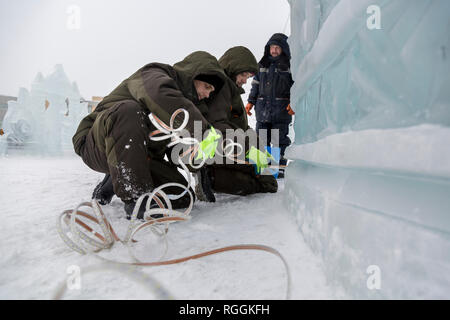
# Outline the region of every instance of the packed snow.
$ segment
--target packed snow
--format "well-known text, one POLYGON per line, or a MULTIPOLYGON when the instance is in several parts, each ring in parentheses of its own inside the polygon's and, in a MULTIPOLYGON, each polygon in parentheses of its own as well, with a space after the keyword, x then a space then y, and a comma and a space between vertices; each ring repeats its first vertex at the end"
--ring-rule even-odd
MULTIPOLYGON (((53 299, 58 287, 66 281, 74 265, 81 267, 81 290, 67 290, 65 299, 157 299, 153 291, 135 281, 133 276, 106 269, 83 275, 84 268, 100 265, 101 261, 94 257, 79 254, 69 249, 59 236, 56 229, 56 219, 63 210, 72 209, 81 202, 89 201, 94 187, 102 180, 102 175, 91 170, 78 157, 70 156, 56 158, 11 156, 1 158, 0 175, 3 188, 0 197, 5 218, 0 227, 0 299, 53 299)), ((323 272, 321 259, 310 251, 298 231, 294 218, 286 212, 283 202, 283 185, 279 193, 244 197, 219 195, 216 203, 195 202, 191 220, 172 224, 168 234, 169 247, 165 259, 177 258, 225 246, 239 244, 261 244, 273 247, 284 256, 290 267, 292 279, 292 299, 333 299, 346 297, 342 290, 328 285, 323 272)), ((286 275, 282 262, 275 256, 265 252, 253 251, 233 251, 175 265, 149 268, 137 268, 136 274, 142 273, 152 276, 176 299, 284 299, 286 295, 286 275)), ((150 232, 144 232, 138 236, 139 243, 132 248, 141 261, 154 261, 160 259, 164 249, 163 242, 150 232)), ((105 213, 120 237, 124 237, 128 224, 121 200, 114 196, 112 203, 103 207, 105 213)), ((128 252, 119 242, 114 247, 99 254, 116 261, 132 261, 128 252)))

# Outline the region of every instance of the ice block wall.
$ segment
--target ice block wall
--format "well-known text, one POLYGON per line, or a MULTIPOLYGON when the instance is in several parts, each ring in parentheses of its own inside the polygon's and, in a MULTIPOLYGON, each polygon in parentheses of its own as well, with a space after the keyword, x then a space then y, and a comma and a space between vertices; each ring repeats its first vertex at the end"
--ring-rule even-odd
POLYGON ((288 208, 297 218, 300 230, 311 247, 324 258, 324 266, 329 281, 343 287, 355 298, 450 298, 450 290, 450 0, 291 0, 291 33, 289 41, 293 53, 292 68, 295 83, 291 93, 291 103, 296 111, 295 128, 296 144, 288 149, 287 157, 294 160, 286 171, 286 193, 288 208))

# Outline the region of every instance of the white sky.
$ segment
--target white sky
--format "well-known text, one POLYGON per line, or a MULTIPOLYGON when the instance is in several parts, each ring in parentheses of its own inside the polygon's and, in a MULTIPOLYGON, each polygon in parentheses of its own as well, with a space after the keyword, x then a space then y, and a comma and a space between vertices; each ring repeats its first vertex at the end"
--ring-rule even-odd
POLYGON ((207 51, 219 58, 229 47, 240 45, 248 47, 260 61, 264 46, 272 34, 283 31, 289 36, 289 7, 288 0, 84 0, 0 0, 0 94, 17 96, 19 87, 29 88, 36 74, 40 71, 45 75, 51 72, 55 64, 62 64, 70 80, 77 82, 82 96, 89 99, 94 95, 104 96, 110 92, 124 79, 146 64, 152 62, 159 62, 171 64, 181 60, 190 53, 197 50, 207 51), (80 29, 71 31, 66 25, 71 16, 67 11, 71 5, 77 5, 80 9, 80 29))

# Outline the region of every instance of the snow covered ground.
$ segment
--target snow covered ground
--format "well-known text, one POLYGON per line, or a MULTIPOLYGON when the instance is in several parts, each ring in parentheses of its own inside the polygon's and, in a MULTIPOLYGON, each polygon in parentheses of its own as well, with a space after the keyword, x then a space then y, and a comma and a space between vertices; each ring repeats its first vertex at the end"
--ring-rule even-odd
MULTIPOLYGON (((100 264, 96 258, 79 254, 68 248, 60 238, 55 227, 56 218, 63 210, 73 208, 81 202, 89 200, 93 189, 103 176, 91 170, 77 157, 47 158, 11 156, 1 158, 0 179, 2 189, 0 196, 3 218, 0 228, 0 299, 51 299, 59 285, 65 282, 71 266, 75 265, 81 268, 81 290, 67 290, 65 297, 69 299, 155 299, 154 293, 122 273, 110 271, 83 274, 83 268, 100 264)), ((315 255, 304 242, 293 217, 285 209, 282 184, 279 193, 272 195, 257 195, 246 197, 219 195, 216 204, 196 203, 190 221, 172 224, 168 233, 169 247, 165 259, 177 258, 224 246, 239 244, 261 244, 270 246, 281 252, 288 262, 292 277, 292 299, 333 299, 346 297, 341 289, 329 286, 326 282, 321 258, 315 255)), ((234 251, 174 265, 150 268, 138 268, 139 272, 153 276, 177 299, 284 299, 286 290, 286 274, 281 260, 268 253, 256 251, 234 251)), ((141 240, 135 247, 136 254, 142 261, 153 261, 159 259, 164 247, 149 231, 137 236, 141 240)), ((103 208, 120 238, 124 236, 128 223, 124 216, 122 201, 115 197, 111 204, 103 208)), ((132 261, 122 244, 118 243, 110 250, 101 254, 119 261, 132 261)))

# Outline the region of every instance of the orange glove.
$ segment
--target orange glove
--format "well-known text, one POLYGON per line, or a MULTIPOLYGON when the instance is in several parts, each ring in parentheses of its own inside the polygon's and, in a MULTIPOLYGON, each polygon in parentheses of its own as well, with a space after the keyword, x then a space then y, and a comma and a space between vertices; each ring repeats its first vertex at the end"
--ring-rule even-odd
POLYGON ((291 104, 289 104, 286 109, 288 112, 290 116, 295 115, 295 113, 292 109, 290 105, 291 104))
POLYGON ((248 103, 245 108, 246 109, 246 113, 250 116, 253 114, 249 111, 253 108, 254 105, 250 103, 248 103))

